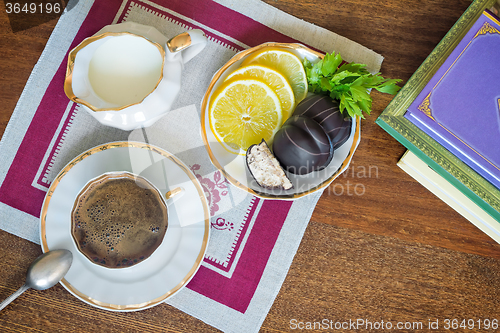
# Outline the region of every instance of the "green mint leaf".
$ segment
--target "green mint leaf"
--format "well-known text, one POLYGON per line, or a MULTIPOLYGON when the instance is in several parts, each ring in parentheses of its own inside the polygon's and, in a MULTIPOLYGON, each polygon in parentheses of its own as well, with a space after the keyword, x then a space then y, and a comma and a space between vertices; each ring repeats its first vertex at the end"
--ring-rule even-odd
POLYGON ((339 85, 334 86, 332 90, 339 93, 345 94, 349 92, 350 90, 350 89, 349 85, 343 85, 337 84, 339 85))
POLYGON ((321 89, 326 92, 331 91, 332 89, 332 87, 328 79, 322 76, 320 86, 321 84, 321 89))
POLYGON ((402 81, 398 79, 392 79, 390 80, 386 80, 382 85, 378 87, 373 87, 377 90, 383 93, 386 93, 394 95, 401 89, 400 87, 395 84, 402 81))
POLYGON ((312 63, 306 58, 304 58, 303 61, 303 65, 306 70, 312 68, 312 63))
POLYGON ((332 86, 345 84, 342 81, 351 75, 351 73, 347 71, 343 72, 342 72, 332 75, 330 78, 330 82, 332 85, 332 86))
POLYGON ((331 54, 331 55, 327 53, 322 61, 322 72, 323 76, 327 77, 329 74, 335 72, 335 71, 342 61, 340 54, 335 55, 335 53, 331 54))
POLYGON ((372 103, 371 99, 366 100, 365 98, 365 100, 361 100, 357 103, 363 111, 369 115, 370 115, 372 103))
POLYGON ((342 73, 347 73, 347 76, 340 81, 341 84, 344 84, 353 85, 355 81, 357 81, 360 77, 360 75, 356 73, 344 72, 342 73))
MULTIPOLYGON (((332 99, 339 100, 341 99, 342 93, 335 91, 331 91, 329 95, 332 99)), ((343 112, 343 110, 340 111, 343 112)))
POLYGON ((385 84, 384 83, 385 79, 379 74, 374 75, 370 74, 365 77, 365 85, 367 89, 380 87, 385 84))
POLYGON ((347 110, 346 104, 345 95, 341 94, 340 96, 339 103, 339 108, 342 114, 343 113, 344 115, 344 111, 348 111, 346 112, 350 115, 348 116, 352 116, 349 112, 348 108, 347 110))
POLYGON ((314 64, 313 65, 311 70, 315 72, 318 75, 322 75, 322 71, 323 61, 322 59, 314 64))
POLYGON ((350 87, 350 91, 355 101, 367 100, 371 100, 371 98, 366 88, 363 87, 358 85, 353 85, 350 87))
POLYGON ((355 63, 346 63, 341 65, 342 61, 340 54, 328 53, 321 60, 313 64, 307 59, 302 60, 305 69, 308 82, 308 87, 310 92, 321 94, 328 94, 331 98, 339 101, 341 113, 351 116, 359 116, 364 118, 363 112, 369 115, 371 111, 372 100, 368 90, 373 89, 384 93, 395 94, 401 89, 397 84, 402 81, 398 79, 385 79, 378 73, 373 75, 366 70, 366 65, 355 63))
POLYGON ((345 63, 347 64, 343 64, 340 68, 338 68, 337 72, 348 71, 353 73, 368 74, 370 73, 365 69, 366 65, 365 64, 351 63, 345 63))

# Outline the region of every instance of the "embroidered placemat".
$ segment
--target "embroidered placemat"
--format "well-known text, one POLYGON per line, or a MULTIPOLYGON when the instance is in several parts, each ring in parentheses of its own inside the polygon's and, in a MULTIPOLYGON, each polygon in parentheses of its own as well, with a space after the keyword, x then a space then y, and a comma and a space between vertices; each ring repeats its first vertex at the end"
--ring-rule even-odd
POLYGON ((51 182, 63 166, 80 153, 102 143, 127 140, 145 141, 174 153, 189 166, 202 185, 209 202, 211 217, 211 239, 201 268, 185 289, 167 300, 168 303, 224 331, 237 332, 255 332, 260 328, 284 280, 316 203, 320 196, 319 192, 294 201, 263 200, 252 196, 230 185, 211 164, 200 136, 200 106, 203 95, 213 74, 238 51, 266 42, 298 42, 324 52, 339 51, 345 60, 366 63, 370 72, 378 72, 383 58, 374 52, 331 32, 295 18, 257 0, 239 1, 122 0, 78 1, 72 10, 62 15, 39 61, 36 65, 0 142, 0 228, 39 244, 39 215, 44 196, 51 182), (209 40, 206 49, 184 67, 181 92, 171 111, 148 129, 127 132, 103 126, 78 105, 68 100, 63 91, 63 85, 68 51, 106 25, 130 21, 155 27, 168 38, 193 28, 203 29, 209 40))

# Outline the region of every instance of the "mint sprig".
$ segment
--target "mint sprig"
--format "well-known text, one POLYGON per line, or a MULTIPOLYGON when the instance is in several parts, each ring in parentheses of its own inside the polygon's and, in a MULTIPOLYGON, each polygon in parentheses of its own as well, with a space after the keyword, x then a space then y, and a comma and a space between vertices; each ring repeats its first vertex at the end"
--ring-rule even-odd
POLYGON ((305 58, 303 62, 307 78, 309 92, 329 95, 331 98, 339 101, 341 112, 345 115, 346 111, 348 116, 359 116, 364 119, 363 111, 369 115, 371 111, 372 99, 368 90, 373 88, 381 92, 395 95, 401 89, 396 83, 401 82, 401 79, 385 79, 378 73, 373 75, 366 70, 366 65, 355 63, 346 63, 342 64, 342 57, 338 54, 333 53, 329 54, 327 53, 324 58, 313 64, 309 60, 305 58))

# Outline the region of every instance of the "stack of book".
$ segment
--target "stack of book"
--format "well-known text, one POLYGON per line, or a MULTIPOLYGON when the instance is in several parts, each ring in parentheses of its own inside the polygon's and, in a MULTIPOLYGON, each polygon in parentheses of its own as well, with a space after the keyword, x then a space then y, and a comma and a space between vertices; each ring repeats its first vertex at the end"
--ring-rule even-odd
POLYGON ((500 19, 488 9, 495 4, 497 0, 475 0, 453 27, 414 74, 377 120, 378 124, 409 149, 398 165, 495 240, 500 243, 500 19))
POLYGON ((454 186, 415 155, 412 151, 408 150, 398 162, 398 166, 417 181, 472 223, 496 242, 500 243, 500 223, 494 219, 491 215, 487 214, 483 209, 454 186))

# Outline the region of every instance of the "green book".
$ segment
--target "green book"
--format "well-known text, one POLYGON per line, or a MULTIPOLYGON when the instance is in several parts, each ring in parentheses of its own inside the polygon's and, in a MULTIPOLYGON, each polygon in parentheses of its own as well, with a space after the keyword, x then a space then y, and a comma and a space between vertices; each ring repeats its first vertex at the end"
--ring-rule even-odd
POLYGON ((452 208, 472 223, 491 238, 500 244, 500 223, 487 213, 480 207, 442 177, 421 160, 411 151, 409 149, 399 161, 397 165, 404 171, 452 208))
MULTIPOLYGON (((437 173, 493 218, 500 223, 500 189, 493 184, 472 168, 459 157, 451 152, 428 133, 411 121, 405 115, 412 104, 438 72, 449 57, 457 47, 485 11, 493 6, 497 0, 475 0, 464 13, 403 87, 375 122, 379 125, 437 173)), ((498 141, 494 141, 492 145, 498 145, 498 141)), ((494 15, 488 12, 488 15, 494 15)))

